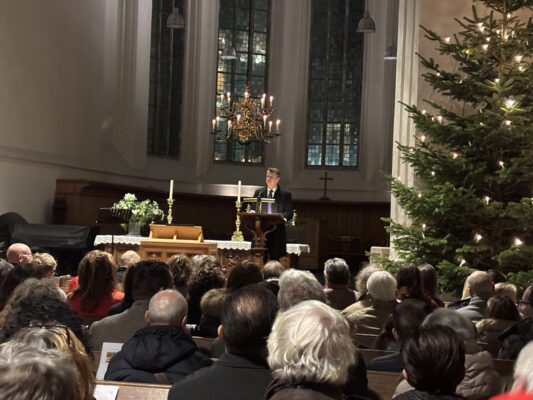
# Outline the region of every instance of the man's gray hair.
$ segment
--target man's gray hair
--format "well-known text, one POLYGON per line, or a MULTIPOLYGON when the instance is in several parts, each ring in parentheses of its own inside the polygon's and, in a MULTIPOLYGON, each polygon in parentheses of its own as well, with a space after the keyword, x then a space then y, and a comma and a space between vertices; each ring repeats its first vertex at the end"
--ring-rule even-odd
POLYGON ((466 281, 472 296, 479 295, 491 295, 494 291, 494 285, 490 276, 487 272, 481 271, 476 271, 469 275, 466 281))
POLYGON ((184 297, 177 290, 168 289, 157 292, 150 300, 147 315, 150 325, 169 325, 180 326, 184 317, 187 315, 188 309, 187 303, 184 297))
POLYGON ((422 325, 425 326, 434 326, 436 325, 447 326, 454 330, 460 339, 464 342, 465 348, 465 353, 470 354, 479 352, 480 348, 477 344, 477 332, 475 327, 469 319, 455 310, 449 309, 438 308, 426 317, 422 325))
POLYGON ((282 273, 279 280, 279 285, 278 300, 281 311, 286 310, 299 303, 306 300, 317 300, 326 303, 326 296, 322 287, 313 274, 307 271, 294 270, 292 269, 282 273))
POLYGON ((359 297, 366 294, 368 291, 367 286, 367 282, 371 275, 375 272, 379 271, 383 271, 382 267, 376 264, 369 264, 360 270, 356 276, 355 281, 356 290, 359 297))
POLYGON ((533 392, 533 341, 530 341, 526 346, 522 348, 515 363, 514 372, 514 380, 513 389, 525 390, 527 392, 533 392))
POLYGON ((133 250, 129 250, 125 252, 119 257, 119 266, 124 267, 128 267, 140 261, 141 261, 141 259, 138 253, 133 250))
POLYGON ((387 301, 391 301, 395 300, 396 296, 397 285, 396 280, 389 272, 385 271, 375 271, 369 278, 367 284, 368 292, 374 300, 387 301))
POLYGON ((350 337, 350 331, 349 324, 340 313, 320 301, 308 300, 278 314, 267 342, 269 356, 268 361, 273 377, 285 383, 326 383, 336 385, 343 385, 347 379, 349 366, 354 364, 356 360, 356 349, 350 337))

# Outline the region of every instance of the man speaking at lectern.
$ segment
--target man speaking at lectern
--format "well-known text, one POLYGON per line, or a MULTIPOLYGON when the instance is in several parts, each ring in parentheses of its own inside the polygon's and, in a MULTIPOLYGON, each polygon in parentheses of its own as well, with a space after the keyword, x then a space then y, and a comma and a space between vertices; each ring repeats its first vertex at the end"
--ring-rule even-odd
POLYGON ((262 212, 280 213, 285 220, 278 224, 275 230, 267 234, 267 247, 270 260, 277 260, 286 254, 286 239, 285 222, 291 219, 293 215, 292 202, 292 196, 290 192, 281 189, 278 183, 281 177, 279 169, 271 167, 266 170, 266 187, 261 188, 256 190, 254 196, 258 201, 262 198, 273 198, 276 203, 263 205, 262 212))

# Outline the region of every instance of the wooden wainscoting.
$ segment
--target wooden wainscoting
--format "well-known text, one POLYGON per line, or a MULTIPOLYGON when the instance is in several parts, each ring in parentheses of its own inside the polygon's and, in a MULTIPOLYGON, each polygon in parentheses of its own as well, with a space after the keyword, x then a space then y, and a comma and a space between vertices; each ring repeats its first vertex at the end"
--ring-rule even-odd
MULTIPOLYGON (((319 269, 328 257, 345 257, 353 270, 357 270, 359 262, 365 259, 364 252, 370 250, 370 246, 383 246, 388 244, 388 238, 381 218, 389 216, 390 210, 390 203, 359 203, 328 201, 302 201, 295 198, 293 205, 298 215, 296 228, 288 228, 288 241, 310 244, 311 253, 300 257, 300 266, 311 269, 319 269)), ((60 224, 95 225, 99 208, 110 207, 128 192, 133 193, 140 199, 150 198, 157 201, 163 210, 167 210, 166 198, 168 194, 157 190, 83 180, 57 180, 52 222, 60 224)), ((202 225, 205 239, 229 240, 235 228, 235 214, 234 197, 175 193, 173 211, 174 223, 180 224, 202 225)), ((101 233, 112 233, 111 227, 101 227, 101 233)), ((245 239, 249 239, 245 231, 245 239)))

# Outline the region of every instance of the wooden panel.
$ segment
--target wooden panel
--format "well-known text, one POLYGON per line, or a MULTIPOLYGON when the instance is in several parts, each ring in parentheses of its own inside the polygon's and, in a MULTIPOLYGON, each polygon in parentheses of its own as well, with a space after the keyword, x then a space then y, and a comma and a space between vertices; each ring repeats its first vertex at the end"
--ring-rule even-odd
POLYGON ((169 385, 145 384, 110 381, 96 381, 96 385, 108 385, 119 386, 117 400, 137 400, 141 399, 154 400, 167 400, 169 391, 171 386, 169 385))
MULTIPOLYGON (((388 236, 384 229, 384 224, 380 218, 389 216, 390 203, 359 203, 324 201, 304 201, 295 199, 293 205, 298 215, 296 231, 287 233, 296 235, 294 242, 307 243, 311 245, 311 253, 300 258, 300 266, 308 268, 321 268, 326 259, 335 256, 344 256, 353 270, 357 270, 359 261, 364 259, 364 252, 369 250, 371 246, 379 246, 388 245, 388 236)), ((139 199, 149 198, 157 201, 166 213, 167 208, 166 201, 167 193, 150 189, 81 180, 58 180, 56 186, 56 196, 54 204, 54 223, 94 225, 99 208, 108 207, 122 198, 126 192, 135 193, 139 199)), ((185 224, 202 225, 205 239, 229 240, 235 228, 235 199, 231 197, 175 193, 175 200, 173 210, 175 224, 185 224)), ((245 240, 250 239, 245 231, 245 240)))

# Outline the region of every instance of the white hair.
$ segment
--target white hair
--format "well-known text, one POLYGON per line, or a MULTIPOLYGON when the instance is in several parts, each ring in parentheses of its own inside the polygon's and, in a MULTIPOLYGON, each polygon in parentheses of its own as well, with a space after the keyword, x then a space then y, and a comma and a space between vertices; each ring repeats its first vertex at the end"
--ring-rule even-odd
POLYGON ((357 292, 358 292, 358 296, 362 296, 368 292, 367 285, 368 280, 371 275, 375 272, 379 271, 383 271, 382 267, 376 264, 369 264, 360 270, 356 276, 355 280, 355 284, 357 292))
POLYGON ((187 303, 184 297, 178 291, 170 289, 160 291, 153 296, 150 301, 147 313, 148 320, 151 325, 181 325, 183 318, 187 315, 188 309, 187 303))
POLYGON ((371 274, 367 282, 368 293, 371 295, 374 300, 389 301, 395 300, 396 296, 397 283, 395 278, 387 271, 377 271, 371 274))
POLYGON ((522 348, 515 363, 514 372, 514 388, 520 388, 528 392, 533 392, 533 341, 530 341, 526 346, 522 348))
POLYGON ((314 275, 310 272, 291 269, 282 273, 279 280, 279 286, 278 299, 280 310, 285 310, 305 300, 318 300, 326 303, 326 296, 322 287, 314 275))
POLYGON ((356 349, 350 337, 350 331, 349 324, 339 312, 319 301, 312 300, 302 302, 277 316, 267 343, 269 356, 268 361, 273 377, 279 379, 283 382, 296 383, 304 382, 315 383, 327 383, 337 385, 341 385, 346 382, 348 375, 348 368, 356 362, 356 349))

